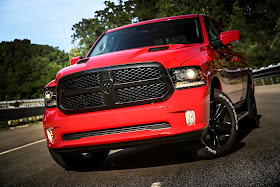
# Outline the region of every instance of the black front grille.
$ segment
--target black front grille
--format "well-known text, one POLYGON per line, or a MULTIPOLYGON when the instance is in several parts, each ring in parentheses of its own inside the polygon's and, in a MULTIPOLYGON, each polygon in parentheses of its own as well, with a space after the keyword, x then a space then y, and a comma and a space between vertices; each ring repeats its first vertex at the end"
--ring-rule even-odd
POLYGON ((165 83, 161 82, 162 83, 148 84, 119 89, 117 91, 118 98, 118 102, 123 103, 140 101, 145 100, 152 98, 161 98, 165 96, 168 92, 168 91, 167 87, 165 83))
POLYGON ((58 84, 58 105, 60 110, 66 114, 101 110, 145 104, 164 101, 170 97, 174 90, 168 74, 165 68, 160 63, 154 62, 148 63, 141 63, 122 65, 90 70, 68 75, 61 78, 58 84))
POLYGON ((115 84, 116 83, 123 83, 137 81, 145 80, 149 79, 160 78, 162 75, 159 69, 155 67, 144 67, 142 68, 136 68, 122 69, 113 71, 115 84))
POLYGON ((98 136, 116 134, 123 133, 127 133, 131 132, 149 130, 156 130, 172 128, 168 122, 161 122, 159 123, 147 124, 141 125, 124 127, 108 129, 92 131, 83 132, 68 134, 63 135, 63 139, 64 141, 81 139, 81 138, 98 136))
POLYGON ((69 108, 70 110, 73 109, 86 108, 94 106, 100 106, 104 105, 103 97, 101 92, 95 92, 91 93, 85 94, 70 96, 62 97, 61 99, 61 103, 63 103, 63 107, 68 110, 69 108))
POLYGON ((98 73, 94 73, 94 74, 85 75, 85 76, 78 77, 64 81, 61 87, 62 90, 71 90, 85 88, 91 87, 100 86, 100 77, 98 73))

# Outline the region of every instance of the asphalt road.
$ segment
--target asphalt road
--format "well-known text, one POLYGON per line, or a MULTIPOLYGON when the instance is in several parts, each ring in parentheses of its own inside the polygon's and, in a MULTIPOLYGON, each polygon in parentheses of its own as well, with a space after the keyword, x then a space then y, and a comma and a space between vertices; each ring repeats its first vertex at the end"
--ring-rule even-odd
POLYGON ((280 186, 280 114, 279 110, 280 104, 280 85, 274 85, 270 86, 256 87, 256 94, 257 104, 259 112, 262 116, 259 128, 253 129, 243 122, 241 128, 240 135, 240 142, 232 154, 216 159, 193 161, 186 152, 183 151, 182 147, 176 144, 143 147, 127 149, 110 154, 105 163, 95 169, 83 172, 67 171, 57 165, 52 159, 48 152, 44 138, 42 125, 40 124, 22 128, 0 132, 0 186, 130 186, 138 186, 142 187, 157 186, 265 186, 280 186), (15 151, 10 149, 21 147, 15 151), (11 151, 4 154, 3 151, 11 151))

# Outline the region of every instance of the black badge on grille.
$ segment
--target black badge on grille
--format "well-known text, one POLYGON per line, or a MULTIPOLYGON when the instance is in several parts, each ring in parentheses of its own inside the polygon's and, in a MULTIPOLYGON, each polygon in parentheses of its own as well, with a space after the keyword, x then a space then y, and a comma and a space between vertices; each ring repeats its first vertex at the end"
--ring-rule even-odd
POLYGON ((113 83, 112 80, 108 79, 104 80, 103 80, 101 84, 101 88, 103 92, 103 93, 108 94, 111 92, 112 92, 113 87, 113 83))

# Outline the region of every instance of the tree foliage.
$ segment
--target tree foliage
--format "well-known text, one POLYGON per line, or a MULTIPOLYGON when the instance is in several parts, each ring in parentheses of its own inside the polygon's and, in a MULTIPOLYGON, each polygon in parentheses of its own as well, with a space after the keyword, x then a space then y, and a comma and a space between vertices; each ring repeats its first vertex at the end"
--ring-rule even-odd
POLYGON ((276 61, 280 62, 280 55, 279 51, 280 47, 280 15, 278 19, 277 22, 277 23, 274 30, 275 34, 274 40, 273 41, 271 45, 272 45, 272 47, 274 54, 271 55, 274 56, 276 59, 276 61))
POLYGON ((119 0, 119 4, 109 1, 104 2, 106 7, 102 10, 96 11, 93 19, 84 19, 73 27, 74 33, 73 38, 73 42, 78 42, 79 47, 77 51, 84 56, 91 46, 101 33, 107 30, 139 21, 143 21, 156 18, 172 16, 188 14, 204 14, 216 19, 224 31, 229 30, 240 30, 242 38, 242 44, 235 46, 236 50, 246 54, 251 60, 253 67, 259 67, 271 64, 279 63, 279 32, 279 26, 280 6, 279 0, 229 0, 170 0, 126 0, 128 1, 119 0))
POLYGON ((1 76, 0 83, 0 101, 7 100, 22 99, 39 98, 43 98, 43 87, 49 82, 54 79, 57 72, 62 68, 69 64, 68 55, 62 51, 50 46, 44 45, 39 45, 31 44, 29 40, 15 40, 12 42, 0 42, 0 72, 1 76))
POLYGON ((84 19, 80 22, 74 25, 73 24, 72 30, 74 30, 75 31, 73 35, 72 34, 73 42, 77 40, 79 41, 78 46, 75 48, 74 53, 71 50, 70 54, 72 57, 75 52, 81 55, 85 56, 95 40, 97 40, 100 35, 105 31, 105 25, 100 22, 97 18, 92 18, 94 19, 84 19))
POLYGON ((128 1, 124 2, 120 0, 118 6, 113 2, 109 1, 105 1, 106 8, 104 10, 100 10, 95 12, 95 17, 88 19, 84 19, 80 22, 72 26, 72 30, 74 30, 74 34, 72 36, 73 39, 72 42, 78 41, 78 46, 70 54, 71 58, 75 52, 84 57, 87 53, 90 48, 102 33, 106 30, 125 25, 132 23, 132 9, 133 11, 132 1, 128 1))
MULTIPOLYGON (((104 1, 105 9, 96 11, 93 18, 83 19, 78 23, 74 24, 72 28, 74 32, 72 36, 72 42, 78 45, 70 51, 70 56, 85 56, 92 45, 104 31, 135 22, 164 17, 188 14, 204 14, 216 19, 224 31, 231 30, 240 30, 242 39, 242 43, 238 45, 234 46, 235 50, 246 54, 250 59, 254 68, 275 64, 280 62, 280 0, 275 0, 205 0, 119 0, 117 4, 111 1, 104 1)), ((6 100, 32 98, 37 98, 42 97, 43 92, 42 87, 54 78, 58 71, 69 64, 67 54, 57 48, 47 46, 30 44, 30 40, 16 40, 12 42, 4 42, 0 43, 0 72, 1 76, 0 89, 0 100, 6 100)))
POLYGON ((97 17, 101 24, 105 25, 105 28, 108 29, 113 29, 113 28, 125 25, 132 23, 132 19, 131 21, 133 10, 133 1, 127 1, 125 2, 121 0, 119 0, 119 5, 117 5, 113 2, 109 1, 105 1, 106 8, 104 10, 100 10, 95 12, 95 16, 97 17))

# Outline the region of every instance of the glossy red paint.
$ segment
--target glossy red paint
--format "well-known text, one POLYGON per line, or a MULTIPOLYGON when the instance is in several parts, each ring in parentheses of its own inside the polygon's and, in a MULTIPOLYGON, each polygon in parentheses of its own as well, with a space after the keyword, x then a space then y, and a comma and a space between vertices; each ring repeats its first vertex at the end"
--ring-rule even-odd
POLYGON ((204 43, 211 48, 210 42, 207 29, 205 23, 205 16, 200 14, 199 17, 200 22, 203 36, 204 40, 204 43))
POLYGON ((81 58, 81 56, 76 57, 72 58, 70 64, 73 65, 77 63, 81 58))
POLYGON ((56 80, 53 80, 44 87, 52 87, 57 86, 56 80))
POLYGON ((198 130, 205 129, 209 119, 209 94, 207 91, 208 87, 201 87, 188 90, 183 90, 179 92, 175 92, 166 102, 122 108, 117 109, 94 112, 76 114, 66 115, 56 108, 51 108, 47 109, 44 118, 44 128, 53 127, 54 140, 54 144, 48 143, 48 146, 54 148, 66 148, 84 146, 89 146, 103 144, 108 144, 128 141, 132 141, 144 139, 161 137, 179 134, 198 130), (169 122, 172 128, 160 130, 149 130, 101 136, 83 138, 78 140, 64 141, 62 139, 62 135, 72 133, 90 131, 120 127, 130 126, 153 123, 157 123, 158 122, 169 122), (186 123, 185 114, 186 109, 191 109, 195 111, 197 116, 197 120, 195 125, 189 127, 186 123))
POLYGON ((241 40, 240 33, 238 30, 234 30, 232 31, 228 31, 220 33, 220 40, 222 41, 223 45, 228 45, 232 42, 234 41, 238 41, 241 40))
MULTIPOLYGON (((66 75, 90 69, 95 69, 110 66, 125 64, 140 62, 149 62, 153 61, 157 62, 161 62, 167 69, 177 67, 186 61, 194 56, 201 54, 201 47, 207 46, 204 44, 175 44, 173 45, 169 45, 169 49, 160 51, 152 52, 148 50, 152 47, 145 47, 133 49, 119 51, 101 55, 99 55, 89 59, 86 63, 76 64, 72 66, 69 66, 59 71, 57 75, 57 80, 66 75)), ((196 62, 195 64, 199 65, 200 62, 196 62)))
MULTIPOLYGON (((216 50, 211 46, 206 26, 204 20, 204 15, 194 15, 178 16, 147 21, 120 27, 107 32, 112 32, 134 26, 156 22, 199 17, 204 42, 196 44, 180 44, 164 45, 170 48, 158 51, 149 51, 150 47, 144 47, 113 52, 92 57, 86 57, 90 59, 85 63, 78 64, 76 63, 59 71, 55 79, 45 87, 57 86, 60 79, 67 75, 83 71, 111 66, 141 62, 159 62, 167 69, 183 66, 200 66, 207 79, 207 85, 200 87, 174 91, 170 98, 163 102, 121 108, 99 111, 66 115, 57 108, 47 108, 43 119, 44 129, 53 127, 54 143, 48 142, 48 147, 60 149, 65 148, 82 147, 150 139, 170 136, 206 129, 209 123, 210 97, 213 77, 217 78, 220 89, 227 93, 234 104, 239 102, 245 88, 243 82, 238 83, 238 91, 236 85, 231 85, 239 75, 238 69, 229 69, 227 64, 231 63, 237 54, 232 52, 232 49, 216 50), (62 136, 66 134, 91 131, 146 124, 160 122, 169 122, 172 127, 168 129, 139 131, 133 132, 90 137, 75 140, 63 141, 62 136), (185 110, 194 110, 196 115, 196 123, 192 126, 186 125, 185 110), (226 78, 221 70, 225 69, 227 66, 228 74, 233 77, 226 78)), ((239 31, 221 32, 220 38, 224 45, 228 45, 232 41, 240 39, 239 31)), ((91 49, 90 52, 98 42, 102 36, 100 36, 91 49)), ((245 61, 245 57, 239 56, 241 62, 245 61)))

